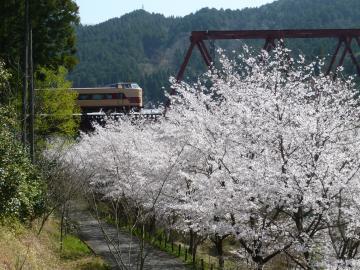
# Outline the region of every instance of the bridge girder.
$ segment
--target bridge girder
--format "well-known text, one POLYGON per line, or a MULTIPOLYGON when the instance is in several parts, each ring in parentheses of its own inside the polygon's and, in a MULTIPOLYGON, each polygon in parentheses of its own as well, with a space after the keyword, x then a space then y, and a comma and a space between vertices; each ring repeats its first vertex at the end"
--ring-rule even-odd
POLYGON ((360 29, 287 29, 283 30, 250 30, 228 31, 192 31, 190 38, 190 44, 182 64, 176 78, 179 83, 182 80, 193 51, 196 46, 198 48, 205 63, 209 68, 212 66, 213 60, 204 41, 207 40, 240 40, 261 39, 265 40, 264 50, 270 51, 276 47, 276 42, 282 40, 298 38, 334 38, 338 40, 337 46, 333 54, 328 69, 327 67, 326 75, 330 74, 333 70, 343 65, 346 55, 349 54, 353 63, 357 70, 358 75, 360 76, 360 66, 352 49, 352 44, 354 40, 360 48, 360 29), (341 50, 342 47, 343 49, 340 59, 336 65, 336 61, 341 50))

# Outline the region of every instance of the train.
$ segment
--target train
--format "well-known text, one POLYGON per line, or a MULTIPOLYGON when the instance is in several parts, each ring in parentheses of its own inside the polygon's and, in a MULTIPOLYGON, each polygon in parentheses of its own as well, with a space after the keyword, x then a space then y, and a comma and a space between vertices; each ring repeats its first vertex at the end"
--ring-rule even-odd
POLYGON ((80 107, 83 113, 89 113, 102 111, 107 113, 116 112, 129 112, 133 111, 136 112, 140 111, 143 106, 143 90, 137 83, 133 82, 120 82, 103 87, 91 88, 72 88, 72 90, 78 93, 77 105, 80 107))

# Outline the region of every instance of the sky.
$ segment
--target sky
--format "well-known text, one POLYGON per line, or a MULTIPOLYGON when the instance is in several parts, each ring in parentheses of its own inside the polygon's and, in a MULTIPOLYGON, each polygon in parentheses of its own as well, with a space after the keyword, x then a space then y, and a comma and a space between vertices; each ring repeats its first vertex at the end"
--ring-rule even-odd
POLYGON ((242 9, 246 7, 256 7, 275 1, 273 0, 126 0, 75 0, 80 8, 80 16, 82 24, 96 24, 115 17, 119 17, 126 13, 142 8, 149 12, 161 13, 167 16, 184 16, 196 11, 204 7, 229 9, 242 9))

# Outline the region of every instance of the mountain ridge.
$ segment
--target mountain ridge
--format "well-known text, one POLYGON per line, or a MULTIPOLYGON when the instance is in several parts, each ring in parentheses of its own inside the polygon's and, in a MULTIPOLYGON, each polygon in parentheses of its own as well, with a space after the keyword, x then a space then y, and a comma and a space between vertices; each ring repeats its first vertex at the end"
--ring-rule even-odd
MULTIPOLYGON (((142 85, 145 90, 145 100, 155 102, 163 100, 163 93, 162 86, 168 87, 168 79, 170 75, 175 75, 183 59, 189 43, 190 32, 196 30, 238 30, 316 28, 358 28, 360 24, 360 1, 356 0, 280 0, 255 8, 248 8, 237 10, 204 8, 194 13, 181 17, 166 17, 161 14, 138 10, 96 25, 77 27, 79 65, 70 73, 69 78, 74 82, 74 86, 98 86, 120 81, 136 81, 142 85)), ((325 54, 331 51, 336 44, 329 45, 320 43, 316 41, 306 42, 300 40, 295 43, 291 41, 289 45, 294 47, 311 55, 319 54, 319 45, 324 46, 323 50, 325 54)), ((196 51, 188 68, 188 76, 205 70, 199 55, 196 51)), ((217 46, 226 48, 235 47, 235 43, 217 42, 217 46)))

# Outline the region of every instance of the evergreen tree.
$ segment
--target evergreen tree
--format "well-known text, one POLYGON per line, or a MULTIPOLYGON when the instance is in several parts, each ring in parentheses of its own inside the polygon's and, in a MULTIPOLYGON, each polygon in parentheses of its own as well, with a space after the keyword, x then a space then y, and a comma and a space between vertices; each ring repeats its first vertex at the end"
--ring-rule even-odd
MULTIPOLYGON (((69 69, 73 68, 77 62, 75 56, 75 35, 74 26, 79 22, 78 11, 78 7, 74 0, 29 0, 31 24, 33 31, 33 41, 34 59, 35 67, 40 66, 44 66, 56 69, 58 66, 62 65, 69 69)), ((4 59, 9 66, 14 68, 21 63, 23 57, 25 24, 25 1, 21 0, 16 0, 4 1, 0 1, 0 58, 4 59)))

